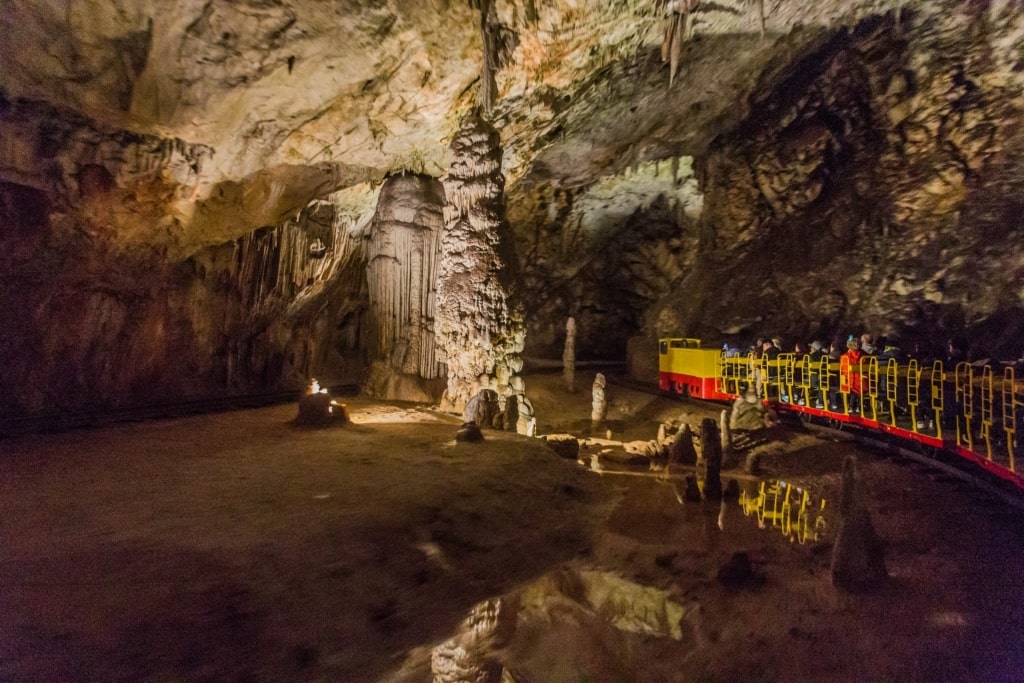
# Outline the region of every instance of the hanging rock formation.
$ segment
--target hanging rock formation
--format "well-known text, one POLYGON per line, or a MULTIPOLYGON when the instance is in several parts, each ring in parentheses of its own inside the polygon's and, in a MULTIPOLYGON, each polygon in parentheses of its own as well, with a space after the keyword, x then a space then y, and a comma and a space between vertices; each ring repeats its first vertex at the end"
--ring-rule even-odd
POLYGON ((438 276, 435 325, 438 359, 447 365, 448 381, 443 404, 444 409, 460 411, 479 384, 492 385, 502 398, 510 393, 510 380, 522 367, 520 355, 526 341, 521 305, 517 299, 515 258, 505 218, 504 178, 501 172, 502 153, 497 131, 476 113, 465 119, 451 145, 449 171, 443 179, 446 199, 438 276))

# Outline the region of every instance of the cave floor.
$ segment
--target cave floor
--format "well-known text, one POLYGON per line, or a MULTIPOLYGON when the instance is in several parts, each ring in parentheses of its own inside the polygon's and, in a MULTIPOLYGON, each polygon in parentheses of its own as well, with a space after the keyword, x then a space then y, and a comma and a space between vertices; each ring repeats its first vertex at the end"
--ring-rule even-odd
MULTIPOLYGON (((294 427, 295 405, 3 440, 0 449, 0 681, 430 681, 430 648, 453 636, 476 603, 501 596, 516 626, 488 655, 506 665, 506 681, 553 683, 563 681, 1024 681, 1024 535, 1019 517, 958 481, 916 465, 792 427, 778 427, 736 461, 758 452, 765 482, 782 479, 826 500, 820 538, 801 543, 732 500, 722 505, 679 501, 685 467, 668 480, 645 466, 630 466, 615 443, 591 445, 578 462, 559 458, 540 440, 490 430, 482 444, 454 443, 458 420, 417 406, 348 399, 351 425, 317 430, 294 427), (848 454, 858 455, 875 527, 886 542, 887 585, 853 595, 831 586, 829 567, 841 464, 848 454), (725 586, 716 576, 736 553, 745 553, 753 573, 725 586), (590 470, 591 455, 604 449, 602 473, 590 470)), ((610 442, 654 439, 660 422, 681 417, 695 425, 721 407, 656 397, 610 384, 610 442)), ((591 374, 579 373, 582 390, 568 394, 556 373, 526 377, 542 433, 583 432, 589 427, 591 374)), ((737 468, 723 473, 752 495, 760 482, 737 468)))

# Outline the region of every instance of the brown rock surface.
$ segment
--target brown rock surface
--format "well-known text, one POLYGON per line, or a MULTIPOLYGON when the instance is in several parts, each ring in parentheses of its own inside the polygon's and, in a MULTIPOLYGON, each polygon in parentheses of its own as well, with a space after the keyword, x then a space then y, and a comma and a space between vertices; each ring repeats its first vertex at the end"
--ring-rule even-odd
MULTIPOLYGON (((655 3, 505 1, 490 2, 486 24, 497 43, 493 124, 501 135, 509 212, 520 260, 530 355, 558 357, 565 317, 577 319, 577 359, 628 356, 636 375, 649 379, 651 341, 666 332, 715 339, 781 332, 792 338, 857 329, 941 339, 964 330, 997 355, 1018 355, 1024 322, 1019 243, 1024 147, 1021 106, 1024 11, 1012 0, 985 3, 791 0, 773 5, 734 0, 699 4, 690 16, 693 37, 681 43, 672 85, 659 53, 667 19, 655 3)), ((364 240, 384 177, 405 172, 441 176, 458 122, 474 107, 483 54, 480 11, 465 2, 359 3, 84 0, 64 11, 44 3, 6 2, 0 10, 0 23, 9 39, 0 71, 0 192, 3 223, 0 281, 5 330, 0 339, 0 382, 25 395, 3 401, 5 414, 142 401, 150 390, 167 399, 237 390, 300 386, 311 374, 360 377, 374 361, 364 240), (334 240, 315 260, 293 229, 312 213, 331 217, 334 240), (230 291, 250 292, 242 304, 230 291)))

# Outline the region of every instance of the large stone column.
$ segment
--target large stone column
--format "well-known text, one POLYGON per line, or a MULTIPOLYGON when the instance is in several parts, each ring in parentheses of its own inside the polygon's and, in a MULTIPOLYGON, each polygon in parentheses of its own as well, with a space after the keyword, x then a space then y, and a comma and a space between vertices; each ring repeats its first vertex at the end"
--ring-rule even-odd
POLYGON ((438 400, 427 380, 443 376, 443 367, 435 355, 434 330, 435 282, 443 221, 444 191, 439 180, 428 176, 409 174, 389 177, 381 190, 371 230, 367 256, 367 277, 375 340, 374 362, 371 375, 364 386, 365 393, 379 398, 416 400, 438 400))
POLYGON ((438 275, 435 325, 438 359, 447 364, 448 382, 441 408, 461 412, 467 400, 481 388, 493 388, 502 398, 511 393, 510 380, 523 366, 520 356, 525 340, 525 324, 516 291, 516 263, 504 207, 504 178, 501 172, 502 153, 498 133, 475 112, 465 119, 451 144, 448 174, 443 178, 446 200, 438 275))

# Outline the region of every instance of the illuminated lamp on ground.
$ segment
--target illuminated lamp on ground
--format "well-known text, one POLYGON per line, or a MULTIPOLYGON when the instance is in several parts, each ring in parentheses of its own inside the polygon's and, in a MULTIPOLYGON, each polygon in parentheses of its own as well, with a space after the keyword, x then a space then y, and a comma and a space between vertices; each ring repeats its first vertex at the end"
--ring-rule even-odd
POLYGON ((327 389, 320 386, 318 380, 313 378, 299 401, 299 411, 295 421, 298 426, 325 426, 346 424, 349 420, 348 411, 345 405, 332 399, 327 389))

